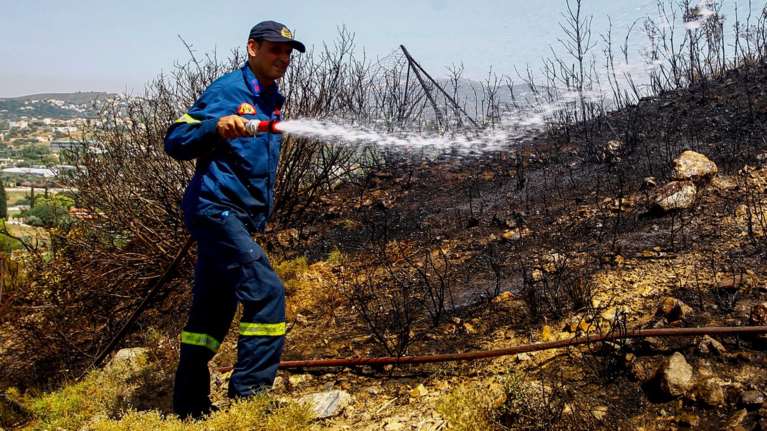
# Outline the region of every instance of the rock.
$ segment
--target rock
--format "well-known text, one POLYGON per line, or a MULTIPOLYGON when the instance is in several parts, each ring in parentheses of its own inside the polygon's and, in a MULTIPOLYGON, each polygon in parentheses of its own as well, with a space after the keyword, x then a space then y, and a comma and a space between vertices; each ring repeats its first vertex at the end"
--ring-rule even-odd
POLYGON ((297 374, 295 375, 290 375, 288 379, 290 386, 295 387, 299 386, 304 383, 312 380, 313 378, 314 377, 308 374, 297 374))
POLYGON ((730 430, 738 430, 743 429, 742 424, 747 417, 748 413, 746 409, 741 409, 733 414, 727 421, 726 424, 725 429, 730 430))
POLYGON ((693 370, 681 353, 676 352, 659 368, 660 385, 661 389, 665 394, 673 397, 677 397, 683 395, 689 391, 694 385, 693 376, 693 370))
POLYGON ((544 325, 541 330, 541 340, 545 342, 553 341, 557 340, 555 336, 554 331, 551 326, 547 325, 544 325))
POLYGON ((711 181, 711 186, 723 191, 735 190, 738 186, 736 181, 729 177, 725 177, 715 176, 711 181))
POLYGON ((627 353, 625 360, 631 374, 631 375, 635 381, 646 382, 652 379, 655 375, 654 370, 658 368, 650 361, 644 358, 641 359, 632 354, 630 358, 627 353))
POLYGON ((479 332, 474 324, 467 322, 463 322, 463 327, 467 334, 476 334, 479 332))
POLYGON ((674 210, 690 208, 694 203, 697 190, 693 182, 687 181, 673 181, 659 188, 656 193, 655 206, 666 212, 674 210))
POLYGON ((529 353, 527 353, 523 352, 516 355, 515 357, 518 362, 528 361, 528 360, 532 359, 532 355, 529 353))
POLYGON ((601 405, 593 408, 591 412, 591 413, 595 419, 599 420, 603 420, 607 415, 608 411, 608 407, 603 405, 601 405))
POLYGON ((385 420, 383 430, 386 431, 400 431, 406 429, 406 424, 402 422, 400 418, 389 418, 385 420))
POLYGON ((581 317, 576 316, 572 318, 567 322, 565 324, 562 330, 568 332, 573 333, 584 332, 588 332, 589 328, 589 324, 581 317))
POLYGON ((754 305, 750 313, 750 321, 752 325, 757 326, 763 326, 767 325, 767 302, 763 302, 758 304, 754 305))
POLYGON ((317 419, 322 419, 332 417, 341 413, 351 402, 351 396, 348 392, 341 390, 332 390, 324 392, 316 393, 306 395, 300 398, 298 402, 310 405, 317 419))
POLYGON ((529 235, 531 231, 527 228, 515 228, 509 229, 504 231, 501 235, 502 238, 507 241, 517 241, 529 235))
POLYGON ((515 296, 509 291, 505 291, 503 292, 502 292, 497 296, 492 299, 493 304, 494 303, 502 303, 514 300, 515 296))
POLYGON ((609 140, 603 148, 600 159, 603 161, 620 161, 620 155, 625 145, 622 140, 609 140))
POLYGON ((746 272, 736 273, 734 274, 730 272, 717 272, 715 275, 716 285, 718 289, 727 290, 736 290, 742 287, 749 288, 757 287, 759 282, 758 278, 752 271, 748 270, 746 272))
POLYGON ((750 390, 740 393, 740 405, 747 408, 755 409, 762 405, 765 401, 765 396, 760 392, 756 390, 750 390))
POLYGON ((673 178, 677 180, 696 180, 709 179, 718 173, 718 169, 716 164, 703 155, 693 151, 687 150, 682 153, 674 162, 673 178))
POLYGON ((140 368, 146 363, 148 354, 148 349, 143 347, 135 347, 133 348, 126 348, 119 350, 109 362, 107 368, 126 366, 128 369, 133 370, 140 368))
POLYGON ((714 354, 723 355, 727 353, 726 348, 718 341, 705 334, 700 343, 698 344, 697 349, 700 353, 705 355, 710 354, 714 354))
POLYGON ((281 376, 276 376, 273 382, 272 389, 274 391, 279 391, 284 390, 286 386, 286 382, 284 378, 281 376))
POLYGON ((284 230, 277 232, 276 237, 279 244, 284 247, 287 247, 294 243, 298 241, 299 237, 299 231, 294 228, 289 228, 284 230))
POLYGON ((415 398, 422 397, 428 395, 428 391, 423 384, 419 384, 414 388, 410 391, 410 396, 415 398))
POLYGON ((696 429, 698 428, 700 423, 700 419, 697 415, 689 413, 685 413, 677 417, 676 423, 680 425, 691 428, 696 429))
POLYGON ((718 378, 714 377, 705 380, 696 386, 695 393, 695 399, 711 407, 718 407, 725 404, 725 399, 724 382, 718 378))
POLYGON ((672 297, 665 297, 661 302, 656 313, 665 317, 670 322, 684 319, 693 314, 693 309, 682 301, 672 297))
POLYGON ((645 177, 642 184, 641 189, 644 190, 648 190, 657 187, 657 181, 655 177, 645 177))
POLYGON ((294 318, 294 322, 297 324, 304 326, 309 324, 309 320, 303 315, 299 313, 297 313, 294 318))

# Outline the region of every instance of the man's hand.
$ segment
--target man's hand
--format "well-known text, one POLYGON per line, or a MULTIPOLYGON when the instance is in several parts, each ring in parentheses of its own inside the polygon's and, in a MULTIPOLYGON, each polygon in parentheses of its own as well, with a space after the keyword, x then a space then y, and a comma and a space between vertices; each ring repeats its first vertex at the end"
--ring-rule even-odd
POLYGON ((226 139, 230 139, 240 137, 250 136, 250 133, 247 131, 246 126, 247 121, 238 115, 230 115, 219 118, 217 125, 217 131, 220 136, 226 139))

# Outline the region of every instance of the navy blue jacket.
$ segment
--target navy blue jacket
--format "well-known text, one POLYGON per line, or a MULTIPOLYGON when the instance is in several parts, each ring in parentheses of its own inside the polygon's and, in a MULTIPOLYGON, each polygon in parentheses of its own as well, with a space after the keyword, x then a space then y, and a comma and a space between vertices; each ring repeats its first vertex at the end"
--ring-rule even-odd
POLYGON ((218 135, 216 128, 219 118, 236 113, 246 119, 271 120, 280 120, 280 111, 285 99, 279 92, 276 83, 264 89, 246 63, 243 67, 219 78, 208 87, 186 114, 177 120, 169 129, 165 137, 164 146, 166 153, 178 160, 197 159, 196 171, 185 192, 182 204, 187 225, 198 217, 215 218, 225 211, 236 214, 251 231, 263 230, 272 209, 275 179, 280 153, 281 135, 268 133, 226 140, 218 135))

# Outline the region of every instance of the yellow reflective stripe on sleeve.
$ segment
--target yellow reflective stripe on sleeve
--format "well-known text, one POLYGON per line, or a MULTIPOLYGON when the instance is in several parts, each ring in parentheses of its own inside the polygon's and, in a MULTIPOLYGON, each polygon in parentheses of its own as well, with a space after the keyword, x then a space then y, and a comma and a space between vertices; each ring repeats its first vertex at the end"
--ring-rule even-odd
POLYGON ((275 323, 254 323, 240 322, 240 335, 249 336, 283 336, 286 332, 286 326, 285 322, 275 323))
POLYGON ((176 123, 197 124, 202 122, 201 121, 196 119, 187 113, 175 121, 175 123, 176 123))
POLYGON ((221 343, 213 337, 207 334, 182 331, 181 336, 181 343, 185 344, 198 346, 205 347, 216 353, 221 343))

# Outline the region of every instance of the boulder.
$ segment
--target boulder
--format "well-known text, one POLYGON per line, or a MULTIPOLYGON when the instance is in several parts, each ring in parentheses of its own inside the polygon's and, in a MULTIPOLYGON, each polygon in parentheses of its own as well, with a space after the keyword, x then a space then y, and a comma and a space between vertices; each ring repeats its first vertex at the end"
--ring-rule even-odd
POLYGON ((732 415, 731 415, 727 421, 724 429, 730 431, 745 430, 743 424, 748 416, 748 412, 745 408, 737 411, 732 415))
POLYGON ((708 335, 704 335, 697 347, 698 352, 705 355, 712 354, 716 354, 721 356, 726 354, 727 352, 726 348, 718 341, 708 335))
POLYGON ((667 395, 673 397, 681 396, 687 393, 694 386, 693 373, 692 368, 681 353, 675 352, 660 368, 658 374, 660 386, 661 390, 667 395))
POLYGON ((721 379, 714 377, 705 380, 697 385, 695 389, 695 399, 711 407, 718 407, 725 404, 726 395, 724 389, 724 383, 721 379))
POLYGON ((670 322, 681 320, 686 318, 693 314, 693 309, 682 301, 672 297, 666 297, 661 301, 656 314, 663 316, 670 322))
POLYGON ((688 150, 682 153, 678 158, 673 161, 674 166, 673 173, 674 180, 688 180, 697 181, 711 178, 718 173, 717 165, 705 156, 699 153, 688 150))
POLYGON ((351 396, 348 392, 341 390, 331 390, 325 392, 309 394, 304 396, 299 399, 299 403, 309 404, 314 412, 316 419, 322 419, 332 417, 341 413, 351 402, 351 396))
POLYGON ((765 396, 760 392, 756 390, 748 390, 741 393, 739 402, 741 406, 751 409, 758 409, 765 401, 765 396))
POLYGON ((296 374, 288 376, 288 382, 291 387, 296 387, 300 386, 305 383, 313 380, 313 376, 309 374, 296 374))
POLYGON ((697 190, 695 185, 690 181, 673 181, 659 188, 656 194, 655 205, 663 211, 669 211, 681 209, 686 209, 692 207, 694 203, 697 190))
POLYGON ((147 348, 141 347, 136 347, 132 348, 125 348, 118 351, 109 362, 106 367, 109 368, 114 368, 116 367, 129 370, 136 370, 142 368, 146 363, 148 359, 148 352, 147 348))
POLYGON ((752 325, 757 326, 763 326, 767 325, 767 302, 763 302, 753 306, 750 315, 750 321, 752 325))
POLYGON ((618 162, 622 159, 620 156, 625 146, 624 142, 621 140, 609 140, 604 146, 600 155, 600 159, 603 161, 611 161, 618 162))

